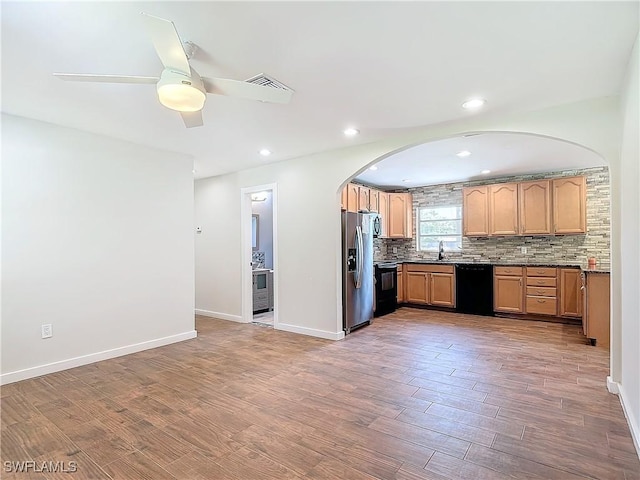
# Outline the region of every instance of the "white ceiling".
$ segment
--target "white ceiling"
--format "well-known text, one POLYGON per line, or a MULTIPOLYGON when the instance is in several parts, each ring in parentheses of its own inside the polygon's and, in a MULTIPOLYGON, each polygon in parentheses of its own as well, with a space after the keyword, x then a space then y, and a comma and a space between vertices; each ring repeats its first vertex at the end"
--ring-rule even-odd
POLYGON ((376 170, 366 170, 356 177, 356 180, 367 184, 390 188, 409 188, 426 185, 431 185, 533 173, 553 172, 599 166, 606 164, 601 156, 583 147, 554 139, 532 135, 509 133, 484 133, 446 139, 412 147, 392 155, 375 164, 376 170), (456 154, 463 151, 470 152, 470 155, 461 158, 456 154))
MULTIPOLYGON (((617 94, 638 27, 638 2, 150 2, 2 2, 2 111, 98 133, 193 156, 198 177, 210 176, 321 151, 381 139, 402 129, 454 120, 470 115, 486 115, 534 109, 552 105, 617 94), (297 91, 290 105, 275 105, 210 95, 204 110, 205 127, 185 129, 179 115, 159 105, 153 85, 98 84, 63 82, 51 76, 52 72, 159 75, 162 67, 143 26, 141 10, 174 21, 183 40, 191 40, 201 48, 191 62, 200 74, 243 80, 264 71, 297 91), (461 102, 476 94, 489 100, 482 113, 470 113, 460 108, 461 102), (362 131, 357 138, 345 138, 340 131, 351 124, 362 131), (275 152, 266 160, 256 153, 265 146, 275 152)), ((491 143, 482 145, 484 158, 491 158, 491 143)), ((416 151, 420 159, 426 155, 419 146, 416 151)), ((479 149, 470 159, 482 158, 479 149)))

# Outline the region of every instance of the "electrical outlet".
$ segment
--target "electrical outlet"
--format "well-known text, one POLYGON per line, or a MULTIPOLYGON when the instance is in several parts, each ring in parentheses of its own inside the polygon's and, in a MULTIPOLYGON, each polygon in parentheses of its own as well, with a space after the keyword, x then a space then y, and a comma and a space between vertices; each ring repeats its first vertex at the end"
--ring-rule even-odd
POLYGON ((41 329, 42 337, 43 339, 52 337, 52 325, 50 324, 42 324, 41 329))
POLYGON ((521 254, 527 254, 527 248, 528 247, 524 246, 519 247, 521 248, 521 254))
POLYGON ((393 247, 392 250, 394 254, 397 254, 398 253, 398 249, 397 247, 393 247))

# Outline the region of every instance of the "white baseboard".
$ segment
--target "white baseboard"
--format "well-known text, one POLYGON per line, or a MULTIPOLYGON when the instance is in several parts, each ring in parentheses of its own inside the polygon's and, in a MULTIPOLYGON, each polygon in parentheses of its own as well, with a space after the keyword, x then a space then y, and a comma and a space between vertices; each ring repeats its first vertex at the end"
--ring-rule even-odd
POLYGON ((278 330, 288 331, 289 332, 307 335, 330 340, 339 340, 343 339, 345 335, 343 331, 339 332, 333 332, 314 329, 287 324, 279 323, 273 327, 278 330))
POLYGON ((178 334, 125 346, 90 354, 28 368, 0 375, 0 385, 3 385, 68 369, 130 354, 179 342, 197 337, 197 332, 192 330, 178 334))
POLYGON ((638 424, 638 420, 635 416, 633 411, 626 406, 631 404, 627 399, 628 398, 625 392, 624 385, 618 383, 619 396, 623 410, 625 416, 630 429, 631 434, 635 447, 636 453, 640 459, 640 424, 638 424))
POLYGON ((613 380, 611 376, 607 376, 607 388, 610 393, 618 395, 619 393, 619 384, 613 380))
POLYGON ((231 321, 242 323, 247 323, 243 321, 242 316, 223 313, 199 309, 195 309, 195 314, 198 315, 214 318, 231 321))

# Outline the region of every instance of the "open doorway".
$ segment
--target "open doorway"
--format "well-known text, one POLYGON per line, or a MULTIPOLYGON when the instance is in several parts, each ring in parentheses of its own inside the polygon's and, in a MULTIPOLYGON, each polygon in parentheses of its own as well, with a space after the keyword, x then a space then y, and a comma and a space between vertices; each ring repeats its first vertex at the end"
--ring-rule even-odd
POLYGON ((275 184, 271 184, 242 189, 243 241, 243 308, 243 321, 267 327, 273 327, 277 326, 276 305, 276 274, 276 202, 277 194, 275 184))

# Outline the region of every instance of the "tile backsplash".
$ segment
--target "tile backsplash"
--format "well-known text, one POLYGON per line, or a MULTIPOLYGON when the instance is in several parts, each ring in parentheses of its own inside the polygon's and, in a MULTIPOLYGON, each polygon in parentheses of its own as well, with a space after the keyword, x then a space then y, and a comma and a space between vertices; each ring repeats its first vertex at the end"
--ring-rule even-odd
POLYGON ((256 267, 257 268, 264 268, 265 266, 265 252, 261 251, 254 251, 252 254, 252 262, 256 267))
POLYGON ((462 237, 462 250, 458 252, 446 252, 446 258, 453 261, 486 262, 499 261, 525 263, 529 262, 572 263, 585 263, 588 257, 596 257, 599 263, 610 263, 610 195, 609 172, 607 167, 594 168, 542 174, 506 177, 488 180, 420 187, 407 190, 413 195, 414 224, 413 239, 374 239, 374 261, 403 260, 431 260, 437 257, 437 252, 420 252, 416 250, 415 231, 416 207, 462 205, 462 188, 467 186, 524 181, 582 175, 586 176, 587 190, 587 234, 583 235, 496 237, 477 238, 473 237, 462 237), (527 247, 527 253, 522 255, 520 247, 527 247))

